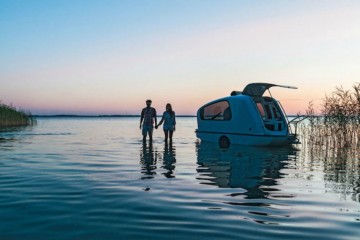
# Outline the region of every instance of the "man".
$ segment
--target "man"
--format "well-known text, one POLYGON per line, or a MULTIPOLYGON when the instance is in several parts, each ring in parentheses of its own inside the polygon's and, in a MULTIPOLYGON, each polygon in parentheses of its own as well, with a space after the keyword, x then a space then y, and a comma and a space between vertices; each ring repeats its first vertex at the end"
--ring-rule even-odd
POLYGON ((142 109, 140 123, 140 130, 142 126, 142 129, 143 141, 146 141, 147 133, 149 136, 149 140, 152 141, 153 126, 154 122, 156 127, 157 123, 156 112, 155 108, 152 108, 151 106, 152 102, 151 100, 147 100, 146 103, 147 107, 142 109))

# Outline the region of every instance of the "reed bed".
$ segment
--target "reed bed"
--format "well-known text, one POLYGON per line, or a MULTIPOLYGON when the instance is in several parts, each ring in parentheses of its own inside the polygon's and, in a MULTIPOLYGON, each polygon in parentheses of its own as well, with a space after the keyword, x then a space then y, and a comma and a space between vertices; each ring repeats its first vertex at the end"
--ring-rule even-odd
POLYGON ((300 128, 300 133, 304 142, 310 146, 322 146, 327 148, 325 149, 334 148, 353 148, 358 149, 360 146, 360 84, 354 84, 352 90, 345 90, 341 87, 337 87, 335 91, 329 96, 325 96, 321 109, 321 114, 315 114, 315 108, 312 102, 310 103, 306 112, 308 119, 300 128))
POLYGON ((31 115, 31 113, 27 113, 21 110, 17 110, 15 107, 6 105, 0 102, 0 126, 1 128, 6 127, 25 126, 32 125, 36 123, 36 121, 31 115))
POLYGON ((304 166, 310 166, 311 170, 322 167, 325 174, 324 177, 328 187, 345 198, 350 193, 353 201, 360 202, 359 175, 360 177, 360 84, 354 84, 352 90, 345 90, 339 86, 331 95, 324 98, 319 114, 315 113, 315 105, 311 102, 306 113, 308 117, 300 126, 299 135, 302 146, 307 151, 300 151, 306 156, 302 158, 305 161, 304 166))

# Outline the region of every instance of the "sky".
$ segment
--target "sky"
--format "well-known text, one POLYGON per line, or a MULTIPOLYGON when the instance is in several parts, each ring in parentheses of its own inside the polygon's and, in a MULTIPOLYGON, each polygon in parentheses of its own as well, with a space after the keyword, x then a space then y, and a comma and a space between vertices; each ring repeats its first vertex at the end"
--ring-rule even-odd
POLYGON ((171 103, 175 113, 195 115, 198 108, 209 101, 229 95, 232 90, 241 91, 248 83, 261 82, 295 86, 299 89, 272 88, 270 93, 281 102, 287 114, 304 114, 311 100, 319 110, 325 96, 330 95, 338 86, 350 90, 354 84, 360 82, 360 1, 336 0, 195 0, 11 0, 0 0, 0 101, 35 114, 78 114, 82 115, 105 114, 139 114, 147 99, 151 99, 159 114, 165 110, 166 103, 171 103))

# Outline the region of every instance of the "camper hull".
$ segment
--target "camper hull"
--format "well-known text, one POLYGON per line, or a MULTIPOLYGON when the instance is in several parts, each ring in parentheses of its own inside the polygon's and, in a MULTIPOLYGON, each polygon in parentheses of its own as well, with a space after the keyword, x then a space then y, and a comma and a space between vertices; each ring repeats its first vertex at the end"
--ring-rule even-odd
POLYGON ((213 132, 209 132, 196 130, 196 137, 202 140, 200 141, 219 143, 220 147, 222 147, 222 140, 225 136, 229 140, 229 144, 245 145, 250 146, 282 146, 291 145, 298 142, 295 134, 290 134, 285 136, 263 135, 242 134, 238 133, 231 133, 213 132))

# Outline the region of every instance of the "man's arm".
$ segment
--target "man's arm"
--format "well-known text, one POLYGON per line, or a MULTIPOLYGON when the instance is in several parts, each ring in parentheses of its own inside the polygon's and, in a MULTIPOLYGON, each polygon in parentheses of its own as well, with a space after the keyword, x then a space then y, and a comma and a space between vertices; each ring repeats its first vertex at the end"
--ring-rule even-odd
POLYGON ((141 129, 141 125, 144 118, 144 110, 141 111, 140 125, 140 129, 141 129))
POLYGON ((155 127, 157 124, 157 118, 156 109, 154 107, 154 115, 155 123, 155 127))

